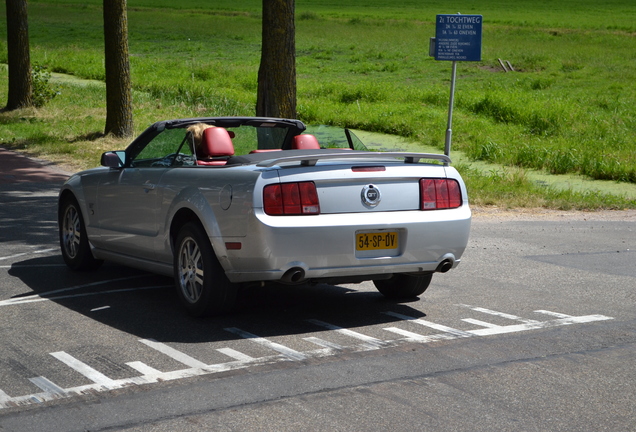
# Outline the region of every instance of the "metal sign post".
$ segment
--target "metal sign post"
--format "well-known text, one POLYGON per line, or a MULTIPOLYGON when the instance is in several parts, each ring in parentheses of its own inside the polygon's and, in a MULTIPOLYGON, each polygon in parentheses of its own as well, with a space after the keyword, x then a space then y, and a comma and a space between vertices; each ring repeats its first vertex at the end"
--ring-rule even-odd
POLYGON ((457 65, 457 61, 481 61, 482 21, 482 15, 462 15, 458 13, 454 15, 436 15, 436 37, 430 40, 430 55, 441 61, 452 61, 452 69, 448 119, 445 140, 445 155, 450 156, 452 137, 452 123, 457 65))
POLYGON ((456 79, 457 61, 452 62, 451 84, 448 115, 447 126, 445 138, 445 148, 444 153, 446 156, 450 156, 450 152, 452 139, 452 122, 454 102, 455 86, 456 79))

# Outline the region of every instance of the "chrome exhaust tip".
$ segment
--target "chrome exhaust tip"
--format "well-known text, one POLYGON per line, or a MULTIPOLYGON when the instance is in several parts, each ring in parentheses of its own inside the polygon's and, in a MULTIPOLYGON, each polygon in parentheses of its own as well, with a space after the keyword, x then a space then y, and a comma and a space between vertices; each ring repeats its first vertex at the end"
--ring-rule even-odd
POLYGON ((453 267, 453 261, 449 259, 445 259, 438 265, 435 271, 441 273, 445 273, 452 269, 453 267))
POLYGON ((305 270, 300 267, 294 267, 289 269, 285 272, 281 278, 281 281, 287 283, 301 283, 305 278, 305 270))

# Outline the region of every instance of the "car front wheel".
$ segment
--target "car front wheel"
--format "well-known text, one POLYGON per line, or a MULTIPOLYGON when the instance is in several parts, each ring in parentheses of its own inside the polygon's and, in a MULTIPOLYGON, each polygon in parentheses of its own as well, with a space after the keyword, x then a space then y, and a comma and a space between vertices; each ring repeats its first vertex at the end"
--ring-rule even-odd
POLYGON ((236 303, 237 287, 228 280, 216 256, 205 231, 198 223, 191 222, 184 225, 179 232, 175 244, 174 267, 175 283, 179 298, 189 314, 197 317, 215 315, 230 312, 236 303))
POLYGON ((432 279, 432 273, 428 274, 420 275, 395 274, 390 279, 374 280, 373 282, 378 291, 386 297, 392 299, 403 299, 416 297, 422 294, 428 287, 432 279))
POLYGON ((68 267, 74 270, 93 270, 100 266, 103 261, 94 258, 91 251, 83 217, 79 206, 76 200, 72 197, 67 197, 61 203, 59 210, 59 233, 60 245, 63 258, 68 267))

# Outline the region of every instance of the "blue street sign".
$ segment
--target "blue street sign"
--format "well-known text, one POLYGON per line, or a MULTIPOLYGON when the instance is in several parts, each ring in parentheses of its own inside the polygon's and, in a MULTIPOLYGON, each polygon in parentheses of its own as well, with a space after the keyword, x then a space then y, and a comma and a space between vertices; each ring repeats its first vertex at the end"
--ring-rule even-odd
POLYGON ((436 32, 434 56, 436 60, 455 61, 481 61, 482 23, 482 15, 473 15, 449 14, 449 15, 436 15, 436 32))

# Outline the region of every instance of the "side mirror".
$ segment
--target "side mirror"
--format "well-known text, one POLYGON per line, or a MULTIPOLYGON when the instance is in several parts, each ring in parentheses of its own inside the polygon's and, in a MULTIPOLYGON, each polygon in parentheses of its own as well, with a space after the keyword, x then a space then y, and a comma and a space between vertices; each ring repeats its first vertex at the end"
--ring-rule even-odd
POLYGON ((101 165, 106 167, 113 168, 123 168, 126 163, 126 155, 125 151, 112 151, 110 152, 106 152, 102 154, 101 159, 101 165))

